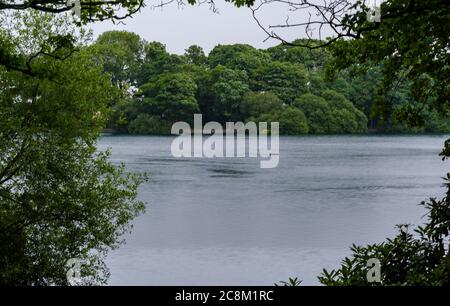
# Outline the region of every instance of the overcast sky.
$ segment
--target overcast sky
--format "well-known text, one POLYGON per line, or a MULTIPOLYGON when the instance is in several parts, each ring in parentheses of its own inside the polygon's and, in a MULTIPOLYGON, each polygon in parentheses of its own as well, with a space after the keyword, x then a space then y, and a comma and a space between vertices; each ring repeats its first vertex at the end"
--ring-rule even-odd
MULTIPOLYGON (((113 30, 125 30, 135 32, 147 41, 158 41, 165 44, 169 52, 173 53, 182 54, 187 47, 196 44, 204 48, 205 52, 209 52, 215 45, 220 44, 246 43, 259 48, 267 48, 280 42, 273 40, 263 42, 267 36, 256 23, 249 8, 238 8, 221 0, 216 0, 219 13, 212 12, 206 4, 193 6, 189 5, 180 8, 176 5, 172 5, 162 8, 153 8, 149 5, 130 19, 125 20, 125 24, 114 25, 110 22, 95 23, 91 26, 96 37, 104 31, 113 30)), ((261 18, 278 22, 284 22, 288 12, 286 7, 271 6, 261 13, 261 18)), ((302 32, 290 30, 289 38, 302 37, 302 32)))

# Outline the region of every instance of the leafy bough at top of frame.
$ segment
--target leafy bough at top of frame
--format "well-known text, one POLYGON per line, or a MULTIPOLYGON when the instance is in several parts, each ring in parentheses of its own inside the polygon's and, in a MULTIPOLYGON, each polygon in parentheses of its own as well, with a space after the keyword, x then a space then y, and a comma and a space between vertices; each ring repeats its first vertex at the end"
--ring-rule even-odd
MULTIPOLYGON (((79 0, 81 9, 80 16, 80 24, 85 24, 91 22, 109 20, 113 21, 126 19, 139 11, 144 5, 144 0, 79 0)), ((44 12, 57 14, 72 11, 75 5, 75 1, 61 0, 25 0, 21 1, 11 0, 0 0, 0 11, 5 10, 25 10, 30 9, 44 12)))
MULTIPOLYGON (((80 17, 80 24, 85 24, 91 22, 108 20, 115 21, 119 21, 130 17, 141 10, 145 5, 144 0, 79 0, 79 4, 81 8, 80 17)), ((55 14, 67 12, 73 10, 76 0, 24 0, 20 1, 14 0, 0 0, 0 11, 5 10, 22 10, 31 9, 55 14)), ((247 6, 252 6, 255 0, 224 0, 233 4, 238 7, 247 6)), ((207 3, 214 6, 214 0, 186 0, 187 3, 192 5, 197 4, 207 3)), ((162 0, 158 6, 163 6, 174 2, 180 4, 186 3, 183 0, 162 0)))

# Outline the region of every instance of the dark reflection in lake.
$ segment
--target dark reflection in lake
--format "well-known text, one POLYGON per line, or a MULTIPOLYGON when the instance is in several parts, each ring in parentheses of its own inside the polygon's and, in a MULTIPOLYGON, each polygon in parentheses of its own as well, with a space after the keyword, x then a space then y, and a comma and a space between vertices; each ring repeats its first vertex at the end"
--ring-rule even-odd
POLYGON ((352 136, 282 137, 280 141, 280 162, 277 169, 260 169, 259 160, 254 158, 182 159, 172 158, 170 152, 171 137, 105 136, 99 142, 99 149, 112 148, 112 161, 124 162, 130 171, 147 171, 150 175, 150 181, 141 187, 139 197, 148 202, 147 213, 136 220, 133 233, 126 237, 128 243, 110 254, 108 262, 112 274, 109 284, 184 285, 269 285, 296 275, 307 284, 317 284, 317 277, 323 268, 335 268, 344 256, 349 254, 348 248, 352 243, 363 244, 379 241, 394 233, 394 225, 400 223, 420 223, 425 210, 417 204, 428 196, 442 196, 441 179, 450 168, 437 157, 446 136, 352 136))

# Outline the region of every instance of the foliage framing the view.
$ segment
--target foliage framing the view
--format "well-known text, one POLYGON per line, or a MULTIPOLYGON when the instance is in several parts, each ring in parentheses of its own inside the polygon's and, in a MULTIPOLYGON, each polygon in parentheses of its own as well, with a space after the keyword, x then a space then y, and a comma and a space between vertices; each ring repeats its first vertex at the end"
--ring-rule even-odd
MULTIPOLYGON (((23 56, 33 56, 33 66, 52 78, 38 78, 0 67, 0 189, 0 285, 68 285, 66 262, 73 257, 82 261, 82 284, 97 284, 106 282, 109 274, 104 259, 108 250, 116 248, 123 242, 121 236, 131 229, 130 221, 144 210, 144 204, 136 199, 138 185, 144 180, 143 176, 126 173, 123 166, 117 167, 108 161, 109 153, 96 151, 96 140, 107 119, 109 111, 107 106, 118 91, 95 59, 95 50, 84 48, 73 54, 71 49, 60 48, 56 51, 63 56, 72 54, 62 61, 42 54, 35 56, 34 50, 43 46, 54 37, 64 37, 71 28, 66 26, 67 19, 48 14, 26 13, 16 15, 11 27, 2 27, 0 34, 9 38, 12 47, 23 56)), ((4 18, 3 26, 8 23, 4 18)))

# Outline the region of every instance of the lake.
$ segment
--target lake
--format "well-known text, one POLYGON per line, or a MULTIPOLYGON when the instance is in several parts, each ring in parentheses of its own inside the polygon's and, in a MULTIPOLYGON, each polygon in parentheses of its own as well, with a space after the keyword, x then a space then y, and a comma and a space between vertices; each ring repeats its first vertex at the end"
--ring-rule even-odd
POLYGON ((109 284, 116 285, 267 285, 296 276, 303 280, 303 284, 318 284, 317 277, 323 268, 337 268, 341 259, 350 253, 349 248, 352 243, 361 244, 379 242, 395 233, 394 225, 401 223, 422 224, 425 210, 417 204, 428 197, 443 195, 442 178, 450 169, 448 162, 442 162, 438 155, 448 135, 404 136, 313 136, 280 138, 280 160, 277 168, 261 170, 258 158, 172 158, 169 148, 174 137, 120 136, 103 136, 99 142, 99 150, 111 148, 113 163, 123 162, 131 172, 149 172, 150 180, 139 188, 139 198, 147 202, 147 212, 135 220, 133 232, 126 236, 127 243, 109 255, 107 261, 111 274, 109 284))

